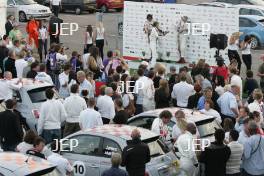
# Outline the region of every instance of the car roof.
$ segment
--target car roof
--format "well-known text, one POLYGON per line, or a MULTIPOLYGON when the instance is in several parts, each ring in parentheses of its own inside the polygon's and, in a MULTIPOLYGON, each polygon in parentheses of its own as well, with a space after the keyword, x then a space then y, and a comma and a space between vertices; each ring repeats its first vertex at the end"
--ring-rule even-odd
MULTIPOLYGON (((22 87, 26 89, 28 91, 34 89, 45 87, 49 87, 53 86, 52 84, 45 82, 43 82, 27 78, 22 78, 22 87)), ((14 81, 15 82, 16 82, 20 79, 16 78, 12 80, 14 81)))
POLYGON ((257 21, 264 20, 264 17, 263 16, 251 15, 239 15, 239 17, 243 17, 246 18, 257 21))
POLYGON ((215 117, 208 115, 202 114, 200 111, 196 110, 189 109, 185 108, 181 108, 173 107, 174 108, 169 108, 157 109, 149 111, 144 112, 135 116, 135 117, 146 116, 152 116, 159 117, 159 115, 162 111, 167 110, 171 112, 174 117, 175 112, 179 110, 182 110, 185 114, 186 119, 192 122, 196 123, 196 122, 205 120, 215 118, 215 117))
POLYGON ((233 4, 228 3, 216 2, 206 2, 197 4, 195 5, 199 6, 204 6, 219 7, 223 7, 223 8, 227 7, 228 8, 233 7, 233 4))
POLYGON ((113 124, 108 124, 106 125, 100 126, 82 131, 75 133, 76 134, 101 134, 118 137, 127 141, 130 140, 131 140, 131 133, 134 129, 138 129, 140 132, 142 141, 147 140, 153 138, 157 138, 160 136, 155 133, 147 129, 146 129, 139 127, 125 125, 113 124))
POLYGON ((264 7, 263 6, 253 5, 239 4, 238 5, 234 5, 234 7, 238 7, 241 8, 244 7, 242 8, 256 9, 264 10, 264 7))
POLYGON ((2 168, 3 169, 8 170, 16 175, 28 175, 34 173, 39 173, 44 172, 48 170, 52 171, 56 166, 50 163, 46 160, 42 159, 38 157, 32 156, 28 156, 21 153, 11 152, 3 152, 1 153, 0 154, 0 172, 2 168))

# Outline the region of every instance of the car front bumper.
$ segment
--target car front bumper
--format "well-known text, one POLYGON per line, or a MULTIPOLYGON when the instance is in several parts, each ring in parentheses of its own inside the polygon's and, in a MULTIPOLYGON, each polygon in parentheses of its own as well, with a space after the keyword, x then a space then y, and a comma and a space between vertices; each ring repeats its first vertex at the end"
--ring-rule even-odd
POLYGON ((50 17, 52 13, 47 13, 43 14, 27 14, 27 17, 30 17, 31 16, 35 18, 36 19, 45 19, 50 17))

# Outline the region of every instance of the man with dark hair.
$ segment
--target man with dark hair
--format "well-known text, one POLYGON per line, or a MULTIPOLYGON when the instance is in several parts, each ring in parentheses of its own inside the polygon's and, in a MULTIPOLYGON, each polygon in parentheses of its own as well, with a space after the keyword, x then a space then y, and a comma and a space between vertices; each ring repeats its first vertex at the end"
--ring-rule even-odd
POLYGON ((249 108, 244 106, 245 107, 240 107, 239 111, 238 118, 236 118, 235 129, 236 131, 241 132, 244 128, 243 121, 247 118, 249 117, 249 112, 250 114, 249 108))
POLYGON ((34 140, 33 145, 33 149, 28 150, 26 153, 27 154, 36 156, 41 158, 46 159, 45 155, 42 152, 45 146, 45 140, 41 137, 36 137, 34 140))
POLYGON ((244 148, 242 144, 238 143, 238 141, 239 133, 235 130, 231 130, 229 136, 229 142, 228 146, 230 147, 231 153, 230 157, 226 164, 226 176, 240 176, 240 167, 242 162, 241 159, 243 154, 243 150, 244 148))
POLYGON ((35 77, 36 77, 38 73, 37 73, 39 70, 39 63, 37 62, 33 62, 30 67, 32 69, 27 73, 26 77, 28 78, 35 79, 35 77))
POLYGON ((118 98, 114 100, 115 105, 116 113, 114 117, 113 122, 116 124, 127 124, 127 121, 129 117, 128 113, 124 110, 123 106, 123 102, 121 98, 118 98))
POLYGON ((180 77, 180 82, 178 83, 173 86, 173 90, 171 94, 171 98, 175 100, 177 103, 173 105, 176 106, 186 108, 188 103, 188 99, 194 92, 194 86, 186 82, 186 75, 182 73, 180 77))
POLYGON ((144 176, 145 174, 145 166, 150 160, 150 150, 147 144, 143 143, 140 138, 141 138, 140 132, 138 129, 134 129, 131 134, 131 136, 132 140, 127 142, 128 145, 123 149, 122 156, 122 162, 121 166, 125 166, 129 174, 129 176, 144 176))
POLYGON ((12 73, 13 78, 17 78, 17 71, 15 65, 16 55, 15 50, 11 49, 11 51, 10 49, 8 53, 8 57, 9 58, 5 59, 4 58, 3 65, 4 72, 9 71, 12 73))
POLYGON ((65 127, 64 132, 64 136, 67 136, 75 132, 80 130, 79 121, 80 114, 83 110, 87 109, 87 105, 85 99, 80 96, 79 93, 79 85, 77 84, 73 84, 71 87, 71 92, 70 96, 65 99, 64 103, 64 107, 66 111, 67 115, 65 127))
POLYGON ((53 99, 54 95, 54 90, 51 88, 47 88, 46 93, 47 101, 42 104, 40 108, 40 115, 38 121, 37 130, 39 135, 42 135, 45 140, 46 140, 47 144, 51 142, 55 139, 60 139, 61 137, 61 123, 65 121, 66 119, 67 114, 65 110, 63 105, 60 100, 53 99))
POLYGON ((168 143, 168 145, 170 145, 171 135, 169 134, 168 125, 171 120, 172 116, 171 112, 167 110, 165 110, 160 113, 159 117, 155 118, 152 124, 151 131, 152 131, 157 134, 160 135, 161 139, 166 143, 168 143))
POLYGON ((244 84, 243 91, 245 94, 246 92, 249 97, 255 89, 259 88, 258 81, 257 83, 256 79, 254 79, 253 71, 249 70, 248 70, 246 74, 247 76, 244 84))
POLYGON ((14 113, 14 102, 12 99, 8 99, 5 103, 6 107, 6 110, 0 113, 0 142, 1 146, 4 151, 15 151, 16 146, 22 141, 23 136, 23 132, 19 121, 19 117, 14 113))
POLYGON ((205 150, 201 152, 200 158, 199 160, 200 162, 205 164, 205 176, 224 176, 226 172, 226 162, 227 162, 229 158, 231 153, 230 148, 223 143, 225 136, 225 132, 221 129, 217 129, 214 134, 215 138, 215 142, 212 142, 210 146, 205 148, 205 150))
POLYGON ((244 146, 243 165, 242 163, 243 168, 242 173, 243 176, 263 176, 264 174, 264 137, 259 134, 258 133, 258 124, 254 121, 250 121, 248 124, 248 128, 250 136, 248 139, 248 140, 245 141, 244 146))

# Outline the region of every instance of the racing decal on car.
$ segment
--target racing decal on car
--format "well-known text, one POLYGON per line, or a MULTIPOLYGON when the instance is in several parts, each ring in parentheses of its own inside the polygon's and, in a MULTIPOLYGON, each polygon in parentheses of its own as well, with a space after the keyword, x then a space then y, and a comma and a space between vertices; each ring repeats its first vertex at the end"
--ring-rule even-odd
POLYGON ((73 163, 73 167, 74 169, 73 170, 74 176, 85 176, 86 174, 86 168, 84 162, 80 161, 76 161, 73 163))

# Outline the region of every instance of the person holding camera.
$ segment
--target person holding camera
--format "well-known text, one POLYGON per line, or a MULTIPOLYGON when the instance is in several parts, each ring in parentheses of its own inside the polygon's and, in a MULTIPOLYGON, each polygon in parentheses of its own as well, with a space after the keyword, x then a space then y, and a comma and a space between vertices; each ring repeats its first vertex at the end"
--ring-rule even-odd
POLYGON ((247 35, 246 35, 243 42, 241 44, 242 55, 242 59, 246 66, 247 70, 251 70, 252 63, 251 48, 251 36, 247 35))

